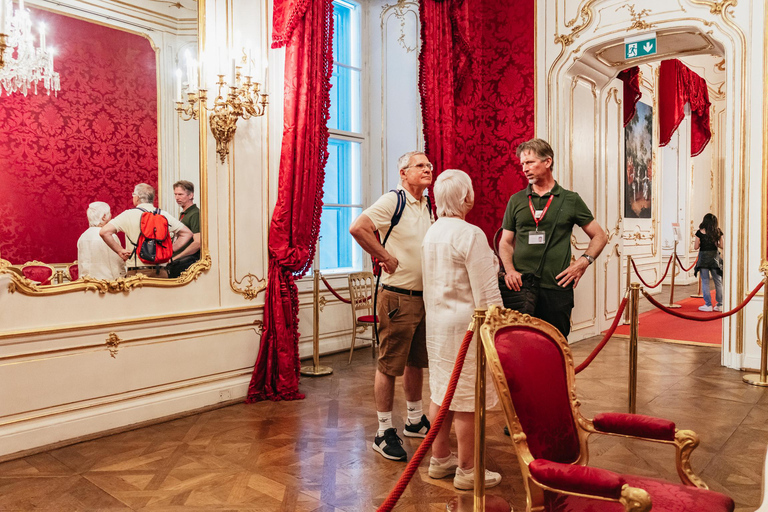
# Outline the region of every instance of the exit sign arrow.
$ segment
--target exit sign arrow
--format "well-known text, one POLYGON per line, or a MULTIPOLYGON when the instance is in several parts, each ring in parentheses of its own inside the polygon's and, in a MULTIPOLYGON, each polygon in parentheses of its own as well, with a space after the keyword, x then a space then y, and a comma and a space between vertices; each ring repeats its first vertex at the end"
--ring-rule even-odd
POLYGON ((631 37, 624 40, 625 48, 625 59, 632 59, 652 55, 657 53, 657 44, 656 33, 654 32, 631 37))

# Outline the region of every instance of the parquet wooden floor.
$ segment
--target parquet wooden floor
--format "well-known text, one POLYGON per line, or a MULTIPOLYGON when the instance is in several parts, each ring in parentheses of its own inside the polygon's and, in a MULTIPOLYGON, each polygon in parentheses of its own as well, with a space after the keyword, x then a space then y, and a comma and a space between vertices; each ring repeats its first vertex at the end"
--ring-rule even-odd
MULTIPOLYGON (((236 405, 55 450, 0 464, 0 511, 276 511, 371 511, 383 501, 406 465, 384 459, 370 448, 377 422, 372 402, 372 385, 375 366, 369 348, 358 349, 351 365, 346 364, 347 353, 321 359, 334 368, 333 376, 302 379, 301 389, 308 396, 304 401, 236 405)), ((717 348, 640 342, 640 358, 638 412, 672 419, 682 428, 693 428, 703 440, 693 457, 693 466, 712 488, 734 497, 739 512, 753 511, 760 502, 761 471, 768 438, 768 391, 742 384, 740 372, 720 367, 717 348)), ((588 369, 578 376, 577 385, 584 413, 589 416, 601 411, 626 411, 627 340, 613 339, 588 369)), ((678 481, 671 448, 606 436, 590 439, 592 465, 678 481)), ((490 491, 509 500, 517 511, 524 510, 525 495, 512 444, 502 433, 503 419, 500 411, 489 412, 487 466, 502 473, 503 483, 490 491)), ((432 480, 427 476, 424 462, 398 504, 397 511, 440 511, 455 492, 450 479, 432 480)), ((597 343, 597 338, 574 344, 573 353, 578 364, 597 343)), ((401 432, 405 402, 400 388, 395 400, 395 424, 401 432)), ((422 441, 404 437, 404 445, 410 456, 422 441)))

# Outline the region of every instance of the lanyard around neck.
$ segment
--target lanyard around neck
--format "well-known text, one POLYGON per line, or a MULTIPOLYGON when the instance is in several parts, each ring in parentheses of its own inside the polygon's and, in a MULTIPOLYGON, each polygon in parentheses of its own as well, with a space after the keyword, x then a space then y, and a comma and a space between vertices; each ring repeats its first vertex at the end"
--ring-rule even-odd
POLYGON ((533 206, 532 202, 531 195, 528 196, 529 203, 529 207, 535 223, 537 232, 539 229, 539 222, 543 219, 547 212, 553 200, 554 196, 550 195, 549 199, 545 207, 541 212, 541 215, 537 217, 536 212, 533 206))

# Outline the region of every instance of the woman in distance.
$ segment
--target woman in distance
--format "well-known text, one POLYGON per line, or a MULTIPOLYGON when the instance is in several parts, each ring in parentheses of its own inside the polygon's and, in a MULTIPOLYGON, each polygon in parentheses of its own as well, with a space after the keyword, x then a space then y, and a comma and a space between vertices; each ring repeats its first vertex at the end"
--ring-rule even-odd
MULTIPOLYGON (((482 230, 464 220, 474 203, 474 194, 470 177, 461 170, 444 170, 435 181, 434 190, 438 219, 428 230, 422 245, 422 263, 431 397, 430 418, 433 422, 445 396, 454 364, 464 335, 476 308, 502 303, 498 285, 498 264, 482 230)), ((474 436, 476 349, 474 340, 468 351, 450 408, 440 431, 434 440, 428 475, 433 478, 443 478, 452 474, 454 486, 459 489, 468 490, 474 488, 474 436), (451 452, 449 437, 452 423, 455 424, 458 449, 458 456, 451 452)), ((501 480, 501 474, 485 470, 485 487, 497 486, 501 480)), ((495 406, 498 399, 491 385, 487 393, 487 408, 495 406)))
POLYGON ((704 312, 722 311, 722 260, 717 251, 723 248, 723 234, 718 225, 718 221, 715 215, 708 213, 704 217, 697 232, 694 248, 700 250, 694 271, 694 275, 700 272, 701 276, 702 292, 705 304, 697 309, 704 312), (710 276, 715 285, 716 305, 712 306, 709 282, 710 276))

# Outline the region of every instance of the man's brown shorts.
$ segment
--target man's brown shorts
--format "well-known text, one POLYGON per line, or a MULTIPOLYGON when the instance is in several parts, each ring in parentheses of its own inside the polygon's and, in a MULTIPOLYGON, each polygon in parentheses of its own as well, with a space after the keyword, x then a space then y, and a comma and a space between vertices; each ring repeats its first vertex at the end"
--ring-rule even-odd
POLYGON ((406 366, 421 368, 428 368, 428 358, 426 346, 425 308, 422 297, 402 294, 380 288, 378 292, 377 305, 377 311, 379 319, 379 333, 380 345, 378 363, 378 369, 381 373, 391 376, 402 376, 406 366))

